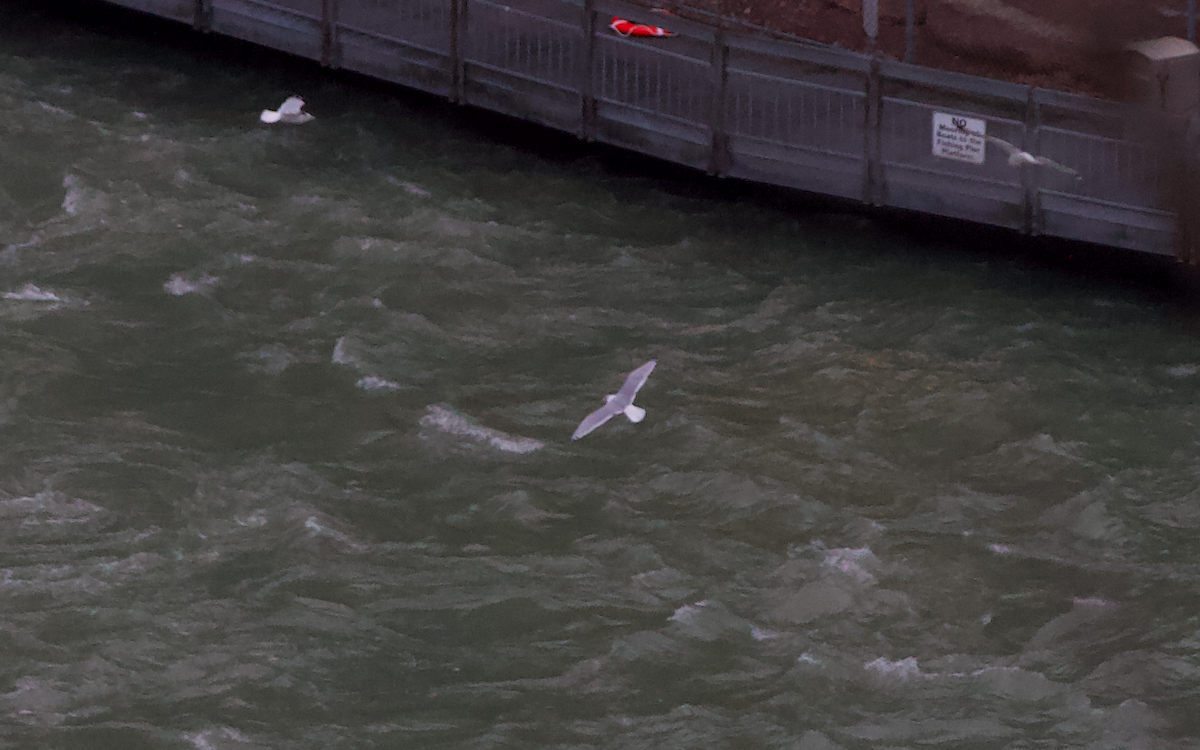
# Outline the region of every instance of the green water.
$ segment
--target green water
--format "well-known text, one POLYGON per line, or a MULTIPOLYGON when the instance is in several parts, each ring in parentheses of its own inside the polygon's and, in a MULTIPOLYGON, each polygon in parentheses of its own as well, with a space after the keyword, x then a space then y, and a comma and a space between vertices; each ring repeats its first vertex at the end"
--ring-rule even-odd
POLYGON ((905 231, 789 197, 764 197, 542 133, 514 135, 512 124, 244 46, 214 43, 121 13, 6 5, 0 25, 0 358, 0 740, 6 748, 361 748, 1193 748, 1200 731, 1194 708, 1200 687, 1198 345, 1186 310, 1164 289, 1027 262, 1029 258, 905 231), (634 367, 654 357, 659 365, 638 397, 646 421, 615 419, 576 443, 570 433, 634 367), (299 127, 261 126, 258 112, 300 92, 317 119, 299 127))

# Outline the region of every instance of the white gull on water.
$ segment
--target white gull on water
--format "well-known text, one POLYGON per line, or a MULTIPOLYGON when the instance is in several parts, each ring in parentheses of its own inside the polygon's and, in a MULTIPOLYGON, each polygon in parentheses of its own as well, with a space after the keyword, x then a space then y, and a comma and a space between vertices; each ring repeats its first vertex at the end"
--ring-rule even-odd
POLYGON ((656 365, 656 360, 650 360, 629 374, 620 390, 615 394, 605 396, 606 404, 584 418, 572 436, 573 441, 585 436, 619 413, 624 413, 631 422, 637 423, 643 420, 646 412, 632 403, 637 393, 647 380, 656 365))
POLYGON ((261 122, 271 124, 281 122, 291 124, 302 124, 314 119, 313 115, 303 111, 304 101, 300 96, 289 96, 276 111, 264 109, 260 116, 261 122))

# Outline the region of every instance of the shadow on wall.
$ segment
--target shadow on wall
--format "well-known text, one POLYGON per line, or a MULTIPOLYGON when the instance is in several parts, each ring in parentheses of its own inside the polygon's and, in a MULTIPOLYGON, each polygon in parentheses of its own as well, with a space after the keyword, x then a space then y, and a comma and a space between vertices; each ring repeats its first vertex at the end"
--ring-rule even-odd
POLYGON ((1195 117, 1185 121, 1156 114, 1141 121, 1142 138, 1154 146, 1159 167, 1159 194, 1162 208, 1175 214, 1175 252, 1178 262, 1200 269, 1200 159, 1197 155, 1200 140, 1195 117))
POLYGON ((1161 207, 1175 215, 1175 250, 1177 261, 1200 268, 1200 218, 1196 209, 1200 207, 1200 158, 1196 152, 1200 142, 1200 49, 1187 40, 1171 37, 1146 40, 1125 41, 1126 33, 1113 31, 1104 42, 1108 45, 1123 43, 1121 51, 1109 50, 1105 59, 1113 62, 1113 93, 1129 104, 1125 138, 1144 144, 1154 156, 1156 185, 1161 207))

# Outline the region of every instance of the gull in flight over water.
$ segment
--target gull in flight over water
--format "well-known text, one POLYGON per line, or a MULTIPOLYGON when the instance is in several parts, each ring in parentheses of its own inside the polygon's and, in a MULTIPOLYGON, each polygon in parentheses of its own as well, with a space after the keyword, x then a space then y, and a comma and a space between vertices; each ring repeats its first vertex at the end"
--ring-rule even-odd
POLYGON ((1082 179, 1081 175, 1076 170, 1042 156, 1036 156, 1015 146, 1011 143, 997 137, 984 135, 970 131, 965 131, 972 135, 985 138, 986 141, 994 144, 1003 150, 1008 156, 1007 163, 1011 166, 1017 167, 1026 164, 1033 166, 1044 166, 1071 175, 1078 180, 1082 179))
POLYGON ((618 393, 605 396, 606 404, 585 417, 572 436, 573 441, 585 436, 602 425, 617 414, 624 413, 631 422, 638 423, 644 419, 646 411, 632 403, 638 391, 645 383, 656 365, 656 360, 650 360, 630 373, 618 393))
POLYGON ((315 118, 311 115, 303 111, 304 101, 300 96, 290 96, 282 103, 277 111, 264 109, 260 116, 261 122, 271 124, 281 122, 291 124, 303 124, 315 118))

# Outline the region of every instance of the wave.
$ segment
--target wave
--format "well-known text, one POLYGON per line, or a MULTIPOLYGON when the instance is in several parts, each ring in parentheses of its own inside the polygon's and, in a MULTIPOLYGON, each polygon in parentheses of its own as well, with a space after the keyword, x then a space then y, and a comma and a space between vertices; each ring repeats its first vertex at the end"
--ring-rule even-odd
POLYGON ((35 301, 60 302, 64 300, 53 292, 48 290, 43 290, 31 282, 25 285, 20 291, 14 292, 8 292, 3 295, 4 299, 35 301))
POLYGON ((205 273, 197 277, 184 274, 177 273, 171 275, 163 285, 163 290, 175 296, 181 296, 192 293, 207 294, 220 283, 219 278, 211 276, 205 273))
POLYGON ((513 435, 497 430, 479 425, 470 418, 442 405, 429 405, 419 423, 424 426, 433 427, 446 434, 466 437, 488 445, 501 451, 520 454, 532 453, 544 447, 544 443, 535 439, 513 435))

